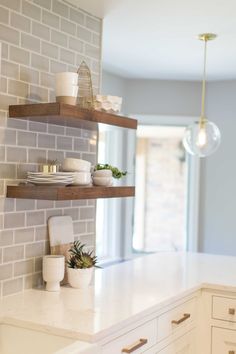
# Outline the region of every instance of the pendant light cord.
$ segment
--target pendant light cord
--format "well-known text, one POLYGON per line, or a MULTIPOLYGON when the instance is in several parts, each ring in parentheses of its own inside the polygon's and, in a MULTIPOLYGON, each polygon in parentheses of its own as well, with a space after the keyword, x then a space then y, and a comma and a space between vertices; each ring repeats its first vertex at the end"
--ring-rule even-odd
POLYGON ((204 67, 203 72, 202 89, 202 95, 201 110, 200 125, 200 127, 204 127, 205 121, 206 120, 205 115, 205 105, 206 87, 206 67, 207 49, 207 39, 205 39, 204 42, 204 67))

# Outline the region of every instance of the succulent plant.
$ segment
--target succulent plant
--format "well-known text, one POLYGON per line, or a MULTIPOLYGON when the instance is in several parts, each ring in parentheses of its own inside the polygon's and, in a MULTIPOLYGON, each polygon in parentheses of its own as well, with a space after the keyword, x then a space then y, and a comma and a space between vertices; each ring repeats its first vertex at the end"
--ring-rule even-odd
POLYGON ((119 170, 117 167, 112 166, 108 164, 97 164, 94 168, 95 172, 97 170, 111 170, 112 172, 112 177, 118 179, 123 178, 121 177, 126 176, 127 172, 127 171, 124 172, 119 170))
POLYGON ((80 269, 84 269, 94 267, 98 267, 97 264, 97 257, 93 255, 93 251, 84 251, 85 245, 83 244, 79 241, 74 241, 73 245, 72 246, 69 250, 70 256, 69 260, 67 262, 69 268, 80 269))

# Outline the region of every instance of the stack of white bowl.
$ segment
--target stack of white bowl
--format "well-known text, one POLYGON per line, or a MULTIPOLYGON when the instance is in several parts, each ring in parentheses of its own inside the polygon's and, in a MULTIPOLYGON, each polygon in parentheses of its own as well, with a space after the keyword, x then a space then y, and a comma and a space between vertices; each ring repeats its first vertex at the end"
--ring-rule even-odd
POLYGON ((65 158, 63 162, 62 167, 63 171, 70 172, 74 172, 73 175, 74 177, 72 185, 87 185, 91 183, 91 163, 88 161, 80 159, 72 158, 65 158))
POLYGON ((62 72, 56 74, 56 101, 73 105, 76 105, 78 93, 79 86, 78 85, 78 75, 77 73, 69 72, 62 72))
POLYGON ((96 170, 92 173, 93 183, 94 185, 101 186, 112 186, 113 182, 112 171, 110 170, 96 170))
POLYGON ((117 96, 105 95, 96 95, 94 101, 95 109, 101 111, 105 111, 105 112, 117 114, 118 113, 121 111, 122 98, 117 96))

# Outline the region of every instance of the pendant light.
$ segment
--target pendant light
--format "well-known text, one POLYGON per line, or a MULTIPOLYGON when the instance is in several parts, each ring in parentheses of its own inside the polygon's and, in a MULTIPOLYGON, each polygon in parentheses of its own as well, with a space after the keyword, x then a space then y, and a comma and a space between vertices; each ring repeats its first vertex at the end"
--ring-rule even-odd
POLYGON ((205 106, 206 84, 206 65, 207 47, 207 43, 209 40, 213 40, 217 37, 216 34, 209 33, 199 34, 198 39, 204 42, 204 65, 202 85, 202 94, 201 111, 201 115, 199 121, 193 124, 186 128, 185 133, 183 140, 183 144, 187 152, 193 155, 200 157, 205 157, 210 155, 216 151, 220 144, 221 135, 219 130, 217 126, 213 123, 207 120, 205 116, 205 106))

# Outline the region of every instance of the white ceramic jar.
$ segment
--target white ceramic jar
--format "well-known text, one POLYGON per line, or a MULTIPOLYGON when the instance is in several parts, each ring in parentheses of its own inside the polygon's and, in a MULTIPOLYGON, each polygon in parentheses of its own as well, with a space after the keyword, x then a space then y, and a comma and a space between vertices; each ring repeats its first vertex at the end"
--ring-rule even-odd
POLYGON ((43 257, 43 279, 46 283, 46 290, 49 291, 59 291, 60 289, 60 281, 62 281, 64 277, 65 269, 65 257, 61 255, 47 255, 43 257))
POLYGON ((68 268, 68 280, 70 285, 74 288, 86 288, 90 285, 92 278, 94 270, 94 267, 89 267, 91 268, 80 269, 68 268))

